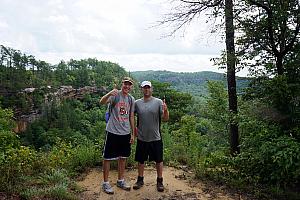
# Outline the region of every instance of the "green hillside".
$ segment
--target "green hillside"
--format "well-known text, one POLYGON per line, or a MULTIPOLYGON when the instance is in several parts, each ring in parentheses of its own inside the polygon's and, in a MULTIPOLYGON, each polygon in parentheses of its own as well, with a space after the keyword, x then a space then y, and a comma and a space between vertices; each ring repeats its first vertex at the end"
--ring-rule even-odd
MULTIPOLYGON (((195 96, 207 96, 207 81, 211 80, 216 81, 220 81, 224 82, 224 86, 226 86, 226 74, 213 72, 209 71, 195 72, 182 72, 160 71, 156 71, 150 70, 148 71, 139 71, 131 72, 132 76, 139 81, 148 80, 153 80, 161 82, 166 82, 171 84, 171 88, 173 88, 179 91, 189 93, 195 96)), ((244 88, 248 86, 250 79, 243 77, 237 77, 237 86, 238 92, 242 92, 244 88)))

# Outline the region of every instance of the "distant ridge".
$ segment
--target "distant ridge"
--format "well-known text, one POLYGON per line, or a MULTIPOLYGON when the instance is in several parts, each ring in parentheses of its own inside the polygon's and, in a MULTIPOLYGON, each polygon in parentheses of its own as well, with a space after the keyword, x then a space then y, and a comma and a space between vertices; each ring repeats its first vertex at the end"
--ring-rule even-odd
POLYGON ((144 80, 148 79, 155 80, 163 82, 178 83, 182 82, 189 83, 202 83, 207 81, 208 80, 226 80, 226 75, 222 73, 218 73, 209 71, 195 72, 181 72, 161 71, 156 71, 151 70, 147 71, 140 71, 132 72, 137 79, 140 80, 144 80))
MULTIPOLYGON (((223 81, 225 86, 227 83, 226 78, 226 74, 209 71, 193 72, 174 72, 163 70, 156 71, 152 70, 146 71, 137 71, 131 72, 132 76, 139 81, 148 80, 153 80, 161 82, 166 82, 171 84, 171 87, 179 91, 184 92, 190 93, 194 95, 199 96, 206 95, 207 93, 206 85, 207 81, 211 80, 216 81, 223 81)), ((247 87, 250 79, 243 77, 237 77, 237 90, 240 91, 244 88, 247 87)))

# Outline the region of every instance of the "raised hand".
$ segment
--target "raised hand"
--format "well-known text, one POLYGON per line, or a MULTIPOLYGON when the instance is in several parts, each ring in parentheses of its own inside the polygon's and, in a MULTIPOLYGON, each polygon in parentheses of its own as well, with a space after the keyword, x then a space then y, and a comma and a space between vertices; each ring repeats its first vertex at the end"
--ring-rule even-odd
POLYGON ((168 121, 169 119, 169 113, 165 99, 164 97, 163 102, 162 108, 163 110, 163 119, 162 117, 163 121, 168 121))
POLYGON ((118 93, 118 89, 114 89, 109 92, 109 96, 116 96, 118 93))
POLYGON ((163 102, 163 112, 166 112, 167 110, 167 105, 164 97, 163 102))

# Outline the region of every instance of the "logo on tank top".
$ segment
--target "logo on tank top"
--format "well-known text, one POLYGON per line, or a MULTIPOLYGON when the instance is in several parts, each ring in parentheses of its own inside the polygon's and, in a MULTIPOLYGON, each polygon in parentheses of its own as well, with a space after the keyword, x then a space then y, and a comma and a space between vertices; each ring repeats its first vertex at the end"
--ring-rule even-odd
POLYGON ((121 116, 128 115, 128 111, 126 109, 126 103, 124 102, 120 102, 119 105, 119 112, 121 116))

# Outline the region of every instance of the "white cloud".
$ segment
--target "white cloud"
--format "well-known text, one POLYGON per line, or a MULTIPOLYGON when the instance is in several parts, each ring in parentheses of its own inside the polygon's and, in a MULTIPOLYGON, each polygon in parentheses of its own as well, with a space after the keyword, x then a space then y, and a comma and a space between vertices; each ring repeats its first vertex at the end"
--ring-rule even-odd
POLYGON ((209 34, 208 25, 206 25, 203 17, 191 24, 183 38, 179 33, 175 38, 161 38, 161 36, 171 30, 160 27, 150 28, 170 9, 170 2, 165 0, 128 0, 118 1, 96 0, 49 0, 45 2, 32 0, 21 1, 0 0, 0 44, 8 46, 36 56, 39 59, 55 64, 61 60, 77 59, 91 57, 95 57, 99 60, 103 59, 118 63, 129 71, 138 70, 163 69, 175 71, 200 71, 205 70, 218 71, 209 60, 210 56, 216 57, 225 46, 219 42, 219 37, 209 34))
POLYGON ((64 15, 57 15, 53 16, 49 16, 49 18, 47 20, 52 23, 56 23, 60 24, 61 23, 68 23, 70 20, 68 16, 64 15))
POLYGON ((0 28, 7 28, 8 26, 8 24, 4 21, 0 21, 0 28))

